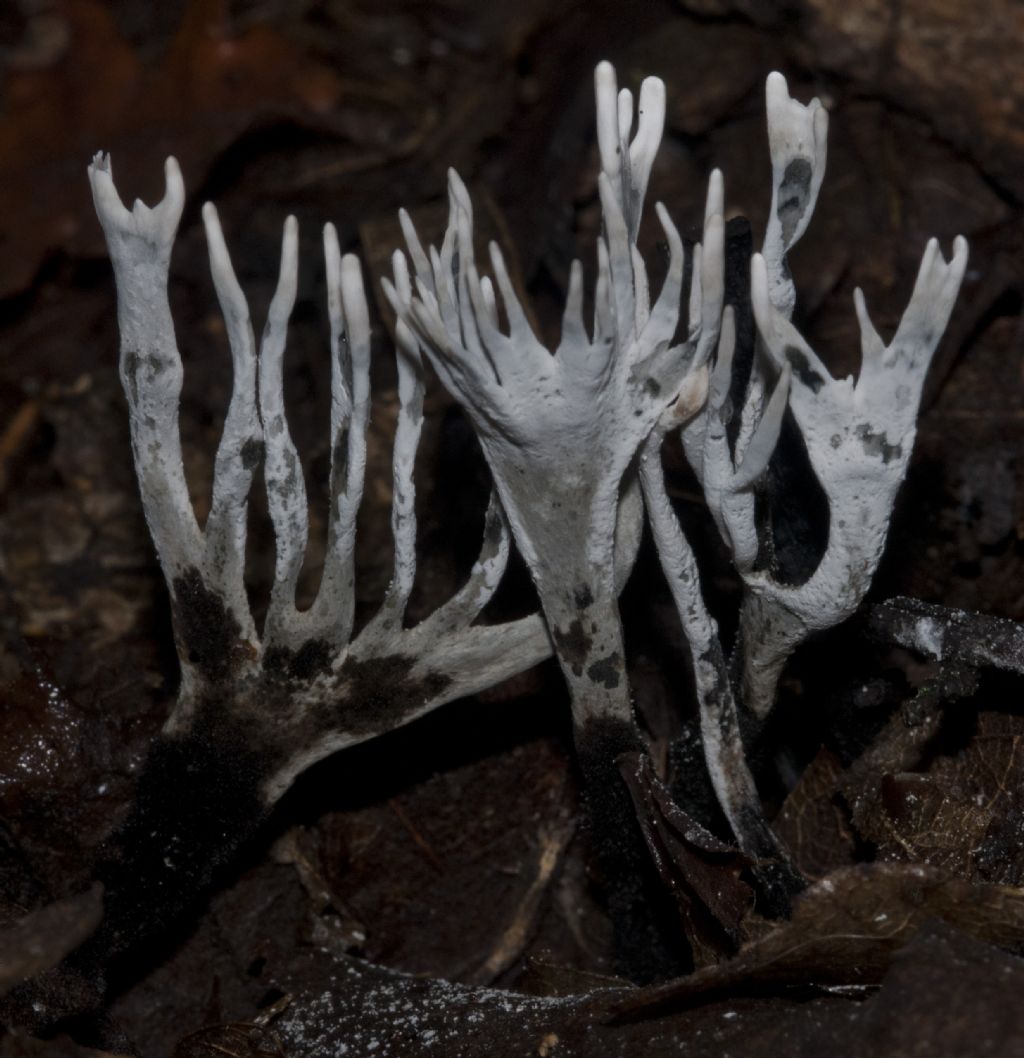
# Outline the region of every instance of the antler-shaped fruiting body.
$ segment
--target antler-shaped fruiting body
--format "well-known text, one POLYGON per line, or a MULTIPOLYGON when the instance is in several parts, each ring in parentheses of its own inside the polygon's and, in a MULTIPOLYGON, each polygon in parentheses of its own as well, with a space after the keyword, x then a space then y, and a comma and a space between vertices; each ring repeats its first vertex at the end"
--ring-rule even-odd
MULTIPOLYGON (((742 848, 754 857, 771 857, 779 848, 762 815, 756 788, 746 764, 736 698, 762 720, 773 704, 778 677, 788 655, 810 632, 829 627, 849 616, 863 598, 880 559, 895 496, 909 462, 922 383, 932 354, 948 320, 966 264, 966 243, 958 238, 952 263, 945 264, 933 240, 926 250, 912 300, 893 342, 886 348, 868 320, 860 290, 855 295, 865 361, 859 382, 835 381, 789 322, 796 296, 785 256, 809 223, 823 178, 826 159, 827 114, 817 99, 806 106, 792 99, 781 73, 767 79, 766 94, 773 187, 771 210, 762 252, 751 263, 752 302, 760 336, 743 386, 737 429, 730 431, 736 337, 732 305, 726 309, 706 407, 682 429, 686 455, 701 482, 710 512, 745 584, 737 649, 739 680, 734 684, 713 620, 702 599, 696 562, 669 503, 657 455, 665 421, 647 443, 641 473, 650 524, 691 648, 709 770, 718 798, 742 848), (771 550, 762 546, 755 511, 755 489, 773 454, 787 406, 802 433, 812 467, 829 500, 829 542, 817 569, 803 585, 788 585, 776 578, 770 565, 757 566, 771 550)), ((782 862, 780 875, 766 880, 782 894, 798 881, 782 862)))
POLYGON ((926 248, 912 299, 893 342, 886 348, 868 319, 861 291, 854 294, 862 334, 863 366, 859 381, 834 380, 790 322, 796 295, 785 257, 809 223, 823 178, 826 159, 827 113, 816 98, 807 106, 791 98, 783 75, 773 72, 767 80, 766 99, 773 186, 771 209, 762 251, 751 262, 751 296, 759 337, 732 450, 727 437, 728 395, 733 382, 733 329, 725 327, 706 412, 683 432, 686 451, 703 484, 708 505, 745 585, 736 653, 743 706, 762 721, 774 703, 777 682, 787 657, 812 632, 833 626, 852 614, 868 589, 883 550, 895 495, 909 462, 922 386, 932 355, 946 325, 964 273, 968 251, 964 239, 956 239, 952 261, 947 266, 934 240, 926 248), (755 487, 772 454, 788 406, 801 433, 812 467, 829 503, 828 546, 812 576, 794 586, 777 579, 759 535, 755 509, 755 487), (774 395, 766 402, 771 371, 778 372, 774 395))
MULTIPOLYGON (((715 425, 718 387, 713 386, 702 450, 705 496, 746 586, 736 653, 744 707, 761 722, 773 706, 778 679, 788 656, 811 632, 831 627, 849 616, 863 598, 881 558, 896 492, 909 463, 922 384, 932 355, 948 321, 966 267, 967 243, 957 238, 952 261, 947 267, 933 239, 926 250, 914 294, 894 341, 886 350, 868 319, 861 291, 854 293, 864 355, 860 381, 835 381, 789 322, 796 295, 785 257, 809 223, 826 168, 827 113, 816 98, 806 106, 791 98, 783 75, 773 72, 767 80, 766 99, 773 186, 771 209, 762 251, 751 263, 751 296, 759 337, 732 459, 743 464, 734 469, 722 428, 715 425), (758 568, 758 559, 771 549, 762 549, 755 519, 755 482, 771 457, 787 402, 779 396, 790 390, 788 402, 829 507, 828 545, 815 571, 802 585, 788 585, 775 577, 770 562, 758 568), (764 408, 768 370, 781 372, 772 401, 764 408)), ((718 363, 726 393, 731 381, 730 352, 718 363)))
POLYGON ((743 571, 746 591, 741 614, 743 700, 754 715, 763 718, 773 705, 778 678, 787 657, 812 632, 830 627, 850 616, 867 593, 884 548, 896 493, 906 474, 916 433, 916 419, 924 380, 934 351, 945 329, 964 276, 968 253, 965 239, 957 237, 950 262, 945 261, 934 238, 926 246, 910 301, 892 340, 886 345, 871 323, 860 288, 853 297, 861 333, 862 363, 859 379, 834 379, 808 344, 772 302, 765 259, 755 256, 752 265, 752 296, 759 333, 776 363, 792 370, 790 407, 804 441, 811 466, 829 502, 828 545, 816 569, 804 583, 790 586, 774 578, 770 569, 743 571))
MULTIPOLYGON (((661 440, 673 423, 665 419, 647 442, 640 473, 651 528, 690 648, 700 713, 702 736, 709 773, 721 807, 742 849, 755 860, 769 900, 781 910, 801 884, 767 823, 745 755, 737 699, 715 621, 704 603, 696 560, 668 500, 660 459, 661 440)), ((740 572, 752 568, 760 552, 754 487, 770 461, 780 433, 790 388, 790 366, 784 365, 771 391, 766 358, 758 349, 748 362, 738 427, 730 438, 737 338, 735 314, 744 305, 726 306, 705 405, 682 428, 683 449, 702 486, 710 513, 740 572)), ((825 168, 827 114, 816 99, 806 107, 790 98, 784 77, 774 72, 767 80, 767 103, 773 179, 772 203, 763 254, 774 300, 782 312, 790 313, 796 297, 784 256, 806 228, 814 206, 825 168)))
MULTIPOLYGON (((640 463, 640 479, 649 523, 664 573, 677 609, 689 649, 698 703, 705 758, 715 794, 741 849, 752 859, 769 907, 779 912, 787 910, 791 897, 803 884, 764 816, 756 784, 747 762, 737 702, 716 621, 704 603, 697 560, 669 500, 661 458, 662 442, 668 430, 678 425, 671 416, 664 416, 645 443, 640 463)), ((732 309, 725 309, 718 362, 727 358, 735 337, 732 309)), ((696 415, 705 403, 699 390, 691 395, 690 415, 696 415)), ((706 403, 711 404, 717 399, 713 383, 706 403)))
MULTIPOLYGON (((683 429, 683 443, 689 461, 702 484, 706 502, 738 571, 753 569, 761 547, 755 515, 755 485, 766 469, 778 440, 788 400, 791 368, 787 362, 773 384, 770 374, 776 370, 760 342, 749 364, 742 365, 747 371, 735 437, 731 442, 728 429, 735 415, 730 398, 734 383, 736 331, 729 319, 724 327, 705 411, 683 429)), ((784 76, 774 71, 766 80, 766 105, 773 180, 772 201, 762 250, 771 302, 788 320, 795 304, 795 290, 785 256, 806 229, 811 218, 824 175, 826 161, 828 116, 818 99, 805 106, 790 97, 784 76)))
MULTIPOLYGON (((664 86, 656 77, 644 81, 637 136, 628 143, 633 101, 628 91, 617 93, 613 68, 603 62, 595 76, 602 166, 599 182, 605 231, 599 242, 593 331, 589 333, 582 320, 583 270, 578 260, 572 266, 561 340, 553 354, 540 342, 514 289, 500 249, 492 243, 489 254, 508 327, 503 331, 491 282, 479 274, 473 245, 472 206, 464 185, 454 172, 449 175, 450 220, 441 251, 424 252, 406 217, 402 219, 416 272, 416 294, 403 294, 405 263, 398 262, 395 285, 386 289, 399 316, 418 333, 442 381, 461 404, 478 432, 514 537, 535 580, 563 671, 572 690, 577 725, 608 717, 631 723, 616 598, 615 545, 620 489, 630 463, 660 415, 673 404, 695 362, 699 338, 708 334, 696 325, 684 345, 672 345, 682 296, 684 253, 682 240, 663 207, 656 207, 670 250, 669 271, 653 305, 635 239, 649 173, 660 140, 664 116, 664 86)), ((710 304, 721 297, 722 220, 720 179, 713 179, 710 191, 701 289, 710 304)), ((702 323, 717 328, 717 310, 711 307, 702 323)))
MULTIPOLYGON (((703 601, 695 558, 669 504, 658 457, 664 426, 648 443, 643 469, 644 494, 652 530, 690 647, 700 710, 702 737, 709 773, 720 804, 742 849, 764 866, 760 874, 774 904, 782 908, 799 884, 763 815, 756 786, 746 761, 737 696, 715 621, 703 601)), ((785 363, 774 382, 769 375, 772 364, 759 342, 737 366, 735 313, 747 307, 739 303, 726 308, 705 408, 682 427, 684 453, 702 486, 707 506, 740 574, 752 570, 761 551, 755 487, 772 458, 788 403, 791 367, 785 363), (745 371, 737 428, 730 430, 737 411, 733 408, 734 376, 745 371)), ((771 301, 788 319, 795 302, 795 292, 785 256, 809 224, 825 170, 828 115, 817 99, 806 107, 790 97, 784 76, 774 72, 767 78, 766 97, 773 186, 771 207, 762 252, 771 301)))
POLYGON ((669 249, 668 275, 653 300, 637 242, 646 190, 665 122, 664 84, 645 79, 633 138, 633 99, 606 62, 595 71, 603 233, 598 241, 593 327, 583 324, 583 267, 572 264, 560 343, 552 353, 536 336, 497 245, 489 247, 493 282, 477 270, 470 196, 454 172, 449 179, 449 222, 441 248, 424 251, 407 215, 401 217, 416 280, 399 252, 385 290, 395 310, 400 405, 393 456, 394 575, 378 613, 354 636, 354 530, 363 487, 369 408, 370 323, 359 261, 342 254, 332 225, 323 230, 331 336, 331 467, 327 550, 319 593, 310 608, 299 611, 294 596, 307 545, 308 509, 301 463, 287 426, 282 385, 287 326, 298 286, 298 233, 294 217, 285 223, 279 281, 258 346, 214 207, 203 210, 213 278, 231 349, 235 384, 217 456, 210 514, 200 527, 189 499, 177 423, 183 371, 168 303, 169 258, 186 197, 181 172, 169 158, 162 202, 125 209, 114 186, 108 157, 98 154, 88 172, 117 279, 122 374, 143 507, 170 591, 182 673, 178 700, 140 775, 134 805, 96 871, 107 892, 104 925, 71 964, 97 981, 105 963, 179 913, 305 767, 335 750, 381 734, 460 696, 488 687, 555 652, 571 693, 577 743, 623 962, 641 975, 674 969, 672 945, 659 933, 650 865, 616 758, 644 746, 632 714, 617 597, 636 555, 641 525, 640 492, 689 643, 710 775, 728 820, 778 909, 800 883, 764 819, 740 735, 739 701, 760 718, 770 709, 783 662, 801 639, 846 617, 861 601, 879 561, 896 492, 908 467, 923 379, 963 278, 968 250, 959 238, 949 264, 929 242, 909 306, 891 343, 879 338, 856 291, 864 363, 858 380, 835 380, 789 321, 796 298, 785 257, 810 221, 825 169, 827 117, 819 102, 797 103, 779 73, 767 78, 767 107, 774 196, 763 248, 751 264, 751 300, 759 335, 755 347, 737 348, 736 305, 723 310, 723 185, 719 172, 710 179, 702 242, 693 251, 685 339, 675 341, 684 295, 684 244, 663 206, 656 209, 669 249), (423 350, 479 435, 495 483, 480 556, 465 586, 428 618, 408 629, 404 617, 416 573, 413 463, 423 422, 423 350), (814 573, 801 585, 778 579, 754 515, 758 482, 771 458, 789 407, 829 505, 828 544, 814 573), (676 428, 745 586, 735 666, 727 665, 716 625, 702 598, 696 562, 667 496, 660 459, 661 439, 676 428), (276 539, 275 573, 265 625, 257 631, 244 584, 248 492, 261 465, 276 539), (531 570, 544 613, 498 626, 476 624, 507 566, 511 533, 531 570), (739 392, 739 422, 730 429, 730 395, 739 392))
MULTIPOLYGON (((665 89, 659 78, 646 78, 640 90, 638 130, 632 140, 633 100, 629 90, 618 91, 613 67, 602 62, 595 73, 603 235, 598 239, 593 329, 583 324, 583 270, 579 260, 572 263, 560 342, 553 353, 540 342, 517 295, 499 247, 490 245, 490 261, 507 325, 503 329, 492 282, 479 274, 474 248, 472 204, 462 181, 452 171, 449 181, 450 221, 440 250, 424 251, 407 217, 402 222, 416 274, 416 293, 405 293, 405 262, 398 261, 395 284, 386 288, 397 314, 418 334, 443 384, 462 405, 479 437, 514 538, 533 576, 561 668, 570 689, 578 749, 587 784, 592 818, 605 855, 637 831, 632 808, 614 763, 620 753, 641 748, 628 688, 617 596, 633 556, 616 556, 617 525, 624 535, 620 502, 629 466, 659 417, 675 404, 687 377, 704 362, 717 332, 722 296, 723 228, 720 175, 715 174, 709 189, 702 264, 696 269, 689 335, 681 345, 673 343, 683 295, 684 246, 663 205, 655 207, 670 250, 667 276, 654 302, 636 242, 648 180, 664 127, 665 89)), ((618 908, 613 884, 608 895, 618 916, 620 942, 650 960, 654 940, 644 935, 636 915, 650 915, 634 882, 618 908)), ((636 849, 614 863, 605 858, 606 875, 641 871, 643 851, 637 836, 636 849)))
POLYGON ((946 266, 933 239, 926 251, 914 295, 897 335, 887 352, 867 318, 861 291, 854 294, 865 356, 860 381, 835 381, 789 322, 795 303, 795 290, 785 257, 809 224, 825 172, 828 114, 816 98, 807 106, 791 98, 783 75, 773 72, 766 82, 766 102, 773 183, 771 210, 762 251, 751 262, 751 298, 759 335, 732 453, 726 438, 726 398, 733 380, 731 342, 723 348, 717 364, 703 427, 692 426, 683 441, 703 483, 707 502, 745 584, 735 662, 744 707, 760 723, 772 708, 780 672, 791 652, 812 632, 830 627, 849 617, 863 598, 880 561, 896 492, 909 464, 922 385, 932 355, 948 321, 966 267, 966 242, 957 238, 952 262, 946 266), (755 514, 755 484, 770 460, 787 406, 791 410, 829 507, 828 543, 815 572, 801 585, 786 584, 774 575, 770 547, 763 547, 755 514), (770 372, 778 372, 775 392, 766 405, 770 372))
POLYGON ((156 207, 124 207, 113 184, 109 158, 98 154, 88 171, 115 272, 121 340, 121 375, 129 407, 133 452, 145 513, 171 594, 182 674, 179 698, 141 776, 135 804, 100 875, 107 887, 105 925, 83 958, 99 964, 172 916, 258 823, 302 769, 337 749, 382 734, 447 702, 500 682, 551 654, 546 628, 538 615, 498 626, 475 625, 504 571, 510 544, 502 513, 494 503, 487 514, 483 548, 464 588, 419 625, 405 629, 403 620, 416 569, 413 464, 422 422, 423 374, 417 343, 406 327, 399 326, 398 364, 400 407, 393 457, 395 562, 393 579, 379 613, 352 639, 355 522, 362 491, 369 409, 370 326, 360 267, 354 255, 341 256, 333 225, 324 229, 331 335, 331 470, 328 548, 319 594, 309 610, 297 611, 294 591, 307 544, 307 505, 300 460, 289 433, 282 395, 282 366, 287 324, 297 291, 298 235, 294 217, 285 223, 279 279, 258 350, 246 300, 235 276, 215 208, 203 208, 211 268, 234 362, 234 389, 216 461, 211 512, 200 529, 191 504, 182 463, 177 415, 183 372, 167 298, 169 260, 185 197, 180 168, 168 159, 166 195, 156 207), (263 635, 256 631, 244 585, 246 508, 254 471, 262 463, 276 540, 276 566, 263 635))

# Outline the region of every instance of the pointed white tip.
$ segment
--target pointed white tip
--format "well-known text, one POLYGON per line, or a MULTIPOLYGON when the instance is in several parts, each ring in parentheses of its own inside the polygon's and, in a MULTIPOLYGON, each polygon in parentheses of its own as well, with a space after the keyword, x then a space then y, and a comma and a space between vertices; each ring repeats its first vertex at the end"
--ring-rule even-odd
POLYGON ((323 228, 322 237, 326 263, 329 275, 329 277, 333 266, 337 268, 337 263, 340 258, 340 246, 336 227, 333 223, 327 222, 323 228))
POLYGON ((352 345, 352 352, 356 353, 358 345, 365 345, 369 339, 369 312, 364 289, 361 266, 357 255, 349 253, 342 258, 340 283, 344 311, 346 332, 352 345))
POLYGON ((397 292, 403 304, 407 304, 411 300, 412 292, 410 275, 405 255, 401 251, 396 249, 392 255, 392 269, 397 292))
POLYGON ((452 166, 447 171, 447 176, 450 190, 459 206, 467 212, 471 210, 471 201, 467 187, 457 171, 452 166))
POLYGON ((336 228, 331 222, 324 224, 323 233, 323 243, 327 284, 328 307, 332 314, 340 312, 339 293, 341 267, 340 262, 340 248, 336 228))
POLYGON ((180 167, 177 161, 172 155, 165 160, 165 196, 157 208, 163 214, 163 234, 165 238, 172 239, 185 202, 185 191, 184 182, 180 167))

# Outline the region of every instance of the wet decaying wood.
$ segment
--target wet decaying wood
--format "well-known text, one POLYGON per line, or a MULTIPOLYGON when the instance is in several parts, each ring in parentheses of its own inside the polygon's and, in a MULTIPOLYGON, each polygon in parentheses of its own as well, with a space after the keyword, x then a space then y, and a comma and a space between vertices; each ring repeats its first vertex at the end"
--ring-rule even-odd
MULTIPOLYGON (((916 450, 883 562, 863 614, 802 647, 786 672, 775 716, 748 748, 774 826, 808 884, 787 921, 757 905, 756 866, 734 849, 705 794, 685 642, 648 543, 622 599, 629 677, 652 755, 619 759, 664 902, 660 919, 682 975, 640 987, 612 976, 613 940, 588 842, 564 688, 553 665, 329 759, 308 772, 246 844, 254 818, 202 866, 213 885, 198 906, 150 911, 167 929, 113 969, 103 1008, 44 1029, 0 1029, 0 1058, 39 1056, 523 1056, 846 1054, 1012 1055, 1024 1047, 1024 711, 1021 702, 1024 637, 1024 322, 1024 75, 1019 60, 1024 14, 1018 4, 876 0, 855 6, 830 0, 665 0, 633 5, 563 0, 485 6, 468 0, 125 2, 23 0, 0 9, 0 986, 0 1013, 13 1025, 26 977, 49 983, 61 1010, 88 1007, 90 982, 54 967, 99 926, 96 874, 114 836, 141 824, 128 813, 144 761, 177 690, 171 607, 209 611, 188 580, 169 598, 141 515, 117 370, 114 289, 84 171, 96 149, 112 151, 125 197, 154 201, 164 155, 180 158, 190 191, 172 265, 170 297, 186 370, 180 416, 187 477, 201 523, 209 510, 213 460, 231 385, 228 347, 208 274, 199 205, 214 198, 258 325, 273 292, 282 217, 299 217, 302 267, 285 368, 285 399, 311 496, 311 538, 298 603, 314 596, 322 563, 330 460, 324 276, 316 244, 324 221, 378 275, 396 241, 396 209, 406 206, 428 239, 443 222, 446 167, 458 166, 479 205, 480 232, 499 241, 544 338, 556 343, 571 259, 581 257, 590 276, 600 216, 590 75, 604 57, 634 90, 647 73, 667 81, 668 128, 650 183, 688 238, 699 237, 707 171, 723 168, 731 242, 757 248, 769 205, 762 88, 768 70, 783 70, 795 99, 819 95, 831 112, 828 172, 814 221, 790 260, 800 295, 795 320, 838 378, 860 363, 851 291, 864 287, 883 338, 892 334, 927 236, 971 240, 970 271, 927 385, 916 450)), ((414 621, 452 593, 477 556, 490 484, 466 420, 431 380, 417 465, 420 573, 409 608, 414 621)), ((357 628, 373 614, 390 578, 391 441, 397 404, 387 308, 377 296, 366 494, 357 535, 357 628)), ((699 558, 714 615, 735 613, 739 587, 676 445, 665 445, 669 492, 699 558)), ((776 546, 797 577, 827 528, 827 511, 795 454, 791 469, 774 467, 776 494, 800 493, 776 546)), ((250 515, 247 581, 258 624, 273 575, 274 543, 258 482, 250 515)), ((516 566, 488 611, 505 620, 537 606, 527 576, 516 566)), ((215 666, 233 665, 232 642, 212 643, 197 620, 192 648, 215 666)), ((322 663, 313 649, 280 658, 281 683, 322 663)), ((650 262, 664 261, 653 223, 639 237, 650 262)), ((380 672, 352 672, 377 692, 380 672)), ((156 899, 139 878, 138 905, 156 899)))

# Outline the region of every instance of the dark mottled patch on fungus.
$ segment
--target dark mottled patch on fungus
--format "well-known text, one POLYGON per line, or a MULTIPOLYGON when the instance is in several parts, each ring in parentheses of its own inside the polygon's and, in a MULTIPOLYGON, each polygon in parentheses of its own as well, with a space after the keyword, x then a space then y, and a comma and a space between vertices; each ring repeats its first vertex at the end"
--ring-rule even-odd
POLYGON ((335 487, 340 490, 344 487, 347 470, 349 429, 346 425, 339 431, 332 454, 332 478, 335 483, 335 487))
POLYGON ((805 353, 800 349, 789 344, 785 349, 785 356, 800 381, 810 389, 813 393, 817 394, 825 384, 825 380, 811 365, 805 353))
POLYGON ((589 586, 584 583, 575 587, 573 596, 575 605, 580 609, 585 609, 592 605, 594 601, 593 595, 589 586))
POLYGON ((620 685, 622 674, 622 662, 618 652, 613 652, 593 663, 587 670, 587 676, 595 682, 600 683, 607 689, 612 690, 620 685))
POLYGON ((651 396, 656 397, 661 393, 661 386, 653 377, 649 377, 645 380, 644 387, 651 396))
POLYGON ((132 404, 136 404, 138 400, 138 373, 142 364, 141 358, 137 352, 133 350, 124 353, 124 372, 129 391, 129 396, 132 404))
POLYGON ((870 456, 880 456, 885 465, 893 460, 902 457, 902 444, 889 444, 886 433, 882 432, 872 431, 868 424, 861 424, 855 428, 855 435, 861 440, 865 453, 870 456))
POLYGON ((569 664, 573 672, 578 676, 582 675, 584 665, 589 655, 592 645, 592 638, 585 633, 580 619, 574 619, 567 629, 553 628, 553 635, 559 655, 569 664))
POLYGON ((240 624, 234 615, 225 605, 221 596, 206 586, 198 569, 190 567, 172 581, 173 606, 178 634, 184 649, 183 656, 213 681, 229 678, 241 662, 253 658, 253 647, 242 637, 240 624))
MULTIPOLYGON (((451 676, 433 672, 420 677, 411 677, 416 658, 400 654, 380 656, 361 659, 349 657, 342 666, 338 676, 348 685, 345 694, 346 722, 351 731, 379 733, 400 725, 408 714, 422 704, 437 697, 451 684, 451 676)), ((333 726, 335 713, 332 705, 329 723, 333 726)))
POLYGON ((784 243, 789 244, 806 210, 810 195, 810 189, 813 170, 810 162, 804 158, 795 158, 787 165, 779 189, 777 215, 781 225, 784 243))
POLYGON ((240 452, 241 460, 243 467, 247 470, 253 470, 262 462, 264 453, 264 445, 263 441, 257 438, 250 438, 243 445, 240 452))
POLYGON ((721 712, 731 690, 727 674, 727 667, 720 646, 712 645, 699 655, 700 662, 715 674, 714 686, 706 691, 708 701, 712 706, 714 711, 720 715, 722 730, 734 730, 735 714, 721 712))
POLYGON ((332 656, 331 645, 324 639, 310 639, 295 651, 285 647, 270 648, 266 651, 263 658, 263 669, 270 675, 300 681, 309 681, 320 675, 330 671, 332 656))

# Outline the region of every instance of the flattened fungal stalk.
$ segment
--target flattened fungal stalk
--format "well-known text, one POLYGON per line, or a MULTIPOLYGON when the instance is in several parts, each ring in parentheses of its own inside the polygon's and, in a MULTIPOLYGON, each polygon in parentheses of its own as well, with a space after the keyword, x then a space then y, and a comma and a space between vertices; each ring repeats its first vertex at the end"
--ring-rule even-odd
POLYGON ((743 700, 756 717, 763 718, 771 708, 780 672, 788 656, 810 633, 833 626, 852 614, 866 594, 884 549, 895 496, 906 473, 916 433, 916 418, 928 365, 947 324, 964 275, 968 253, 966 240, 956 237, 952 259, 947 264, 934 238, 926 246, 910 301, 891 342, 886 345, 872 325, 859 287, 853 295, 861 334, 862 362, 859 378, 833 379, 824 364, 769 298, 767 269, 761 256, 752 261, 752 296, 759 331, 775 362, 792 367, 791 410, 802 435, 813 470, 829 501, 829 529, 826 550, 812 576, 799 586, 781 583, 768 568, 743 572, 746 587, 740 623, 743 700))
POLYGON ((99 874, 106 886, 105 924, 83 958, 96 966, 163 924, 189 901, 303 769, 335 750, 380 735, 457 698, 495 684, 550 655, 549 639, 539 615, 497 626, 475 625, 504 571, 510 542, 498 505, 489 508, 481 553, 463 589, 412 629, 402 625, 416 567, 413 462, 422 423, 423 375, 417 343, 404 324, 398 327, 399 412, 393 459, 394 576, 380 611, 353 640, 353 550, 356 515, 362 493, 369 400, 370 324, 359 264, 354 255, 341 256, 333 225, 324 229, 331 337, 331 471, 327 553, 319 595, 309 610, 297 611, 294 592, 307 541, 307 505, 300 460, 290 437, 282 398, 282 356, 297 285, 297 224, 289 217, 284 229, 280 275, 258 352, 245 298, 235 277, 215 209, 208 203, 203 210, 212 273, 234 360, 234 390, 216 460, 211 511, 202 529, 189 502, 177 421, 182 372, 167 296, 169 259, 185 196, 180 170, 172 158, 166 164, 166 197, 155 207, 124 208, 112 181, 109 158, 98 154, 89 170, 95 202, 108 244, 117 282, 122 381, 128 402, 134 459, 145 513, 170 590, 181 670, 180 696, 140 776, 135 804, 99 874), (243 583, 247 499, 255 469, 262 463, 276 540, 276 565, 272 593, 262 637, 255 628, 243 583))
MULTIPOLYGON (((934 239, 926 247, 912 296, 893 341, 886 347, 869 321, 861 289, 854 292, 863 356, 859 379, 835 380, 790 322, 796 294, 784 257, 809 224, 825 169, 827 113, 816 98, 807 107, 790 98, 783 75, 773 72, 765 87, 773 178, 772 206, 762 252, 751 262, 751 296, 759 338, 752 376, 741 414, 737 453, 761 412, 767 369, 782 370, 780 388, 789 386, 788 405, 802 437, 812 469, 827 499, 829 521, 826 548, 811 576, 801 584, 789 584, 778 577, 767 541, 758 540, 752 484, 766 461, 780 425, 767 410, 764 446, 718 496, 705 485, 705 494, 745 584, 734 668, 743 705, 756 723, 763 722, 774 703, 779 676, 787 658, 810 633, 832 627, 850 616, 865 596, 882 555, 897 490, 906 473, 914 441, 921 391, 931 358, 947 324, 967 263, 967 241, 958 236, 950 264, 945 263, 934 239)), ((710 426, 703 451, 717 469, 711 480, 728 479, 728 449, 722 444, 715 449, 710 426)))
POLYGON ((704 489, 706 502, 745 586, 731 679, 714 621, 703 602, 695 560, 669 504, 656 455, 665 423, 648 442, 641 475, 652 530, 691 646, 709 771, 720 801, 743 849, 756 856, 772 855, 777 845, 761 814, 756 788, 746 766, 736 697, 759 722, 773 705, 777 682, 786 659, 806 636, 848 618, 862 599, 880 560, 895 495, 908 467, 923 379, 933 352, 946 325, 963 276, 967 254, 966 242, 958 237, 952 262, 945 264, 933 239, 927 247, 910 304, 891 344, 886 347, 869 322, 860 290, 855 295, 864 358, 860 379, 835 381, 789 321, 796 298, 785 257, 810 220, 825 169, 827 115, 817 99, 807 107, 790 98, 783 75, 772 73, 766 85, 769 139, 773 173, 772 208, 762 251, 751 262, 752 299, 759 335, 732 443, 728 434, 736 336, 732 307, 727 308, 705 411, 683 428, 683 448, 704 489), (793 585, 778 579, 755 515, 756 487, 772 456, 787 406, 791 409, 829 506, 828 544, 815 570, 803 584, 793 585), (768 401, 770 370, 779 375, 768 401))
MULTIPOLYGON (((715 621, 703 601, 695 558, 668 501, 659 456, 662 438, 672 423, 663 420, 647 442, 642 469, 643 489, 652 531, 691 651, 708 770, 719 801, 741 847, 759 863, 762 880, 780 908, 801 884, 765 820, 754 780, 747 765, 736 696, 715 621)), ((733 442, 729 435, 736 340, 735 306, 727 306, 705 408, 682 427, 682 443, 688 460, 702 486, 709 511, 741 575, 753 567, 760 550, 753 489, 769 463, 781 430, 790 386, 790 367, 785 364, 768 400, 770 366, 762 350, 754 350, 733 442)), ((773 174, 772 206, 762 252, 772 297, 782 313, 791 314, 796 297, 785 255, 807 227, 824 176, 828 114, 816 99, 807 107, 790 98, 784 77, 773 72, 766 85, 770 150, 773 174)))
MULTIPOLYGON (((635 848, 623 852, 628 835, 643 855, 630 802, 614 762, 622 752, 641 749, 626 678, 617 579, 632 564, 632 555, 615 562, 616 535, 636 536, 619 497, 636 491, 629 468, 658 418, 681 398, 686 407, 704 379, 699 369, 714 343, 721 312, 723 235, 720 175, 713 175, 709 190, 702 264, 695 272, 689 337, 673 345, 683 288, 684 248, 678 232, 660 203, 656 210, 671 251, 668 272, 657 300, 651 304, 645 268, 636 245, 645 192, 664 124, 664 84, 648 77, 641 87, 638 130, 629 142, 634 108, 630 91, 617 92, 613 67, 603 62, 595 72, 603 233, 598 242, 593 333, 584 327, 582 266, 573 261, 560 343, 553 354, 537 339, 513 287, 500 250, 492 243, 489 256, 509 327, 502 329, 491 283, 479 274, 474 254, 472 206, 465 187, 453 171, 449 180, 450 219, 441 249, 425 253, 407 217, 402 219, 416 274, 416 295, 403 295, 404 263, 396 270, 397 286, 386 288, 396 312, 418 334, 443 384, 465 409, 479 437, 516 542, 534 579, 559 663, 570 690, 578 753, 587 783, 591 813, 604 855, 623 858, 605 861, 606 875, 636 873, 635 848)), ((617 896, 609 879, 609 895, 622 927, 620 942, 640 948, 653 942, 636 923, 648 912, 635 882, 617 896)))

